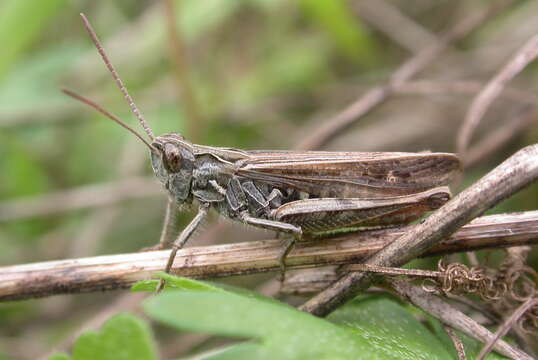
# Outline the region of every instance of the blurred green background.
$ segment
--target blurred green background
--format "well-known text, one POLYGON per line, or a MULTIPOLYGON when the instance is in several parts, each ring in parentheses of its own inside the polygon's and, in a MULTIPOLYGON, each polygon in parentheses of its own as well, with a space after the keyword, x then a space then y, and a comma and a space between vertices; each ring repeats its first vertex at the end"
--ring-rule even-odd
MULTIPOLYGON (((173 1, 173 12, 161 1, 132 1, 2 0, 0 4, 0 264, 4 265, 135 251, 158 241, 166 196, 152 176, 145 147, 127 131, 59 92, 61 88, 70 88, 94 100, 141 131, 124 100, 85 31, 78 13, 85 12, 136 102, 156 134, 174 131, 183 133, 190 141, 209 145, 254 148, 290 149, 373 86, 384 83, 396 67, 436 40, 436 36, 472 13, 485 10, 489 1, 327 1, 239 0, 173 1), (174 20, 182 46, 182 56, 174 56, 166 23, 174 20)), ((538 29, 536 1, 517 1, 447 51, 387 101, 329 143, 324 149, 355 151, 455 151, 456 133, 475 94, 538 29)), ((0 305, 0 352, 11 358, 36 358, 49 350, 121 293, 59 297, 0 305)), ((501 96, 490 109, 477 130, 473 143, 484 139, 536 104, 537 65, 532 65, 509 84, 527 96, 527 103, 516 96, 501 96)), ((467 169, 461 188, 473 182, 518 149, 538 140, 538 126, 536 120, 521 128, 507 142, 467 169)), ((216 216, 190 245, 258 239, 272 234, 235 226, 215 231, 216 216)), ((534 185, 496 207, 495 213, 538 209, 538 186, 534 185)), ((234 280, 244 286, 253 286, 266 276, 234 280)), ((178 224, 178 229, 193 215, 187 210, 178 224)), ((535 251, 530 262, 537 263, 535 251)))

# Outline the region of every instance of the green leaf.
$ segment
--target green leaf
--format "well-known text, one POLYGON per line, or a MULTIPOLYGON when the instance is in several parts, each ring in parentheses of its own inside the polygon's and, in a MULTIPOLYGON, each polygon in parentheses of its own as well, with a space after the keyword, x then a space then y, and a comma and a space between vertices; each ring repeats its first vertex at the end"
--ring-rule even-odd
POLYGON ((258 296, 246 296, 192 280, 178 279, 179 283, 189 284, 190 289, 166 291, 145 301, 144 308, 147 314, 155 320, 179 329, 214 334, 232 338, 252 340, 204 358, 219 359, 336 359, 362 358, 395 359, 451 359, 451 355, 443 346, 441 342, 407 311, 397 303, 382 297, 374 297, 353 302, 334 313, 328 320, 315 317, 273 300, 263 300, 258 296), (192 290, 194 283, 199 283, 196 290, 192 290))
POLYGON ((206 359, 217 360, 232 360, 249 359, 258 358, 262 353, 263 349, 263 345, 258 343, 252 342, 243 342, 226 348, 216 352, 207 354, 207 356, 203 356, 206 354, 201 354, 200 360, 206 359))
POLYGON ((38 114, 44 118, 54 117, 60 110, 72 105, 73 101, 60 92, 59 88, 61 84, 65 84, 61 78, 69 67, 74 63, 82 51, 81 45, 71 42, 67 44, 53 45, 40 51, 36 51, 27 58, 19 60, 0 84, 0 118, 9 124, 10 118, 23 118, 27 116, 38 114))
POLYGON ((54 354, 47 359, 50 360, 69 360, 72 358, 65 354, 54 354))
POLYGON ((370 345, 378 349, 378 353, 385 353, 387 357, 392 357, 394 353, 409 359, 439 359, 450 358, 449 353, 442 347, 442 343, 407 310, 396 302, 385 297, 369 297, 360 298, 341 308, 330 315, 328 319, 343 326, 347 327, 352 331, 357 332, 358 336, 368 334, 370 345))
POLYGON ((179 6, 176 7, 176 17, 178 22, 178 26, 181 30, 183 36, 189 40, 193 40, 207 32, 216 28, 230 18, 242 5, 240 1, 216 0, 207 0, 203 1, 184 1, 178 2, 179 6))
MULTIPOLYGON (((174 276, 163 272, 157 272, 157 276, 166 280, 165 285, 165 290, 187 290, 196 291, 217 292, 230 293, 230 292, 248 297, 252 297, 262 301, 267 301, 277 303, 279 302, 271 298, 266 297, 254 292, 249 291, 242 288, 235 287, 228 285, 208 282, 206 281, 203 282, 188 278, 174 276)), ((135 292, 142 291, 152 292, 156 291, 159 281, 160 280, 146 280, 136 283, 131 287, 131 291, 135 292)))
POLYGON ((15 137, 11 137, 6 134, 6 136, 0 135, 0 141, 3 145, 0 148, 0 156, 3 160, 0 164, 0 199, 3 199, 3 195, 6 194, 11 198, 36 194, 44 192, 48 189, 48 180, 44 172, 35 156, 29 149, 26 143, 15 137))
POLYGON ((157 280, 146 280, 135 283, 130 290, 133 292, 151 292, 156 291, 159 281, 157 280))
POLYGON ((95 359, 104 360, 150 360, 157 359, 156 351, 153 342, 151 333, 146 324, 136 317, 129 314, 119 314, 107 321, 102 327, 101 331, 90 331, 83 334, 76 341, 73 348, 73 360, 91 360, 95 359))
POLYGON ((242 104, 248 104, 273 95, 285 92, 291 92, 306 91, 314 85, 325 81, 330 76, 327 67, 327 50, 317 38, 303 36, 299 38, 293 38, 287 43, 281 44, 270 52, 270 56, 265 56, 259 59, 259 64, 253 72, 239 79, 234 88, 234 93, 227 95, 233 103, 242 104))
MULTIPOLYGON (((192 279, 188 278, 177 277, 163 272, 157 272, 156 275, 166 280, 166 289, 179 289, 197 291, 212 291, 216 292, 223 291, 222 289, 207 282, 196 281, 192 279)), ((156 291, 159 280, 147 280, 136 283, 132 286, 131 290, 136 292, 137 291, 156 291)))
POLYGON ((376 58, 375 44, 371 39, 358 17, 354 16, 347 2, 340 0, 327 1, 325 0, 302 0, 301 4, 306 14, 315 22, 327 32, 338 48, 348 56, 359 63, 366 66, 374 65, 376 58))
POLYGON ((0 56, 0 79, 5 75, 11 66, 17 62, 20 55, 32 42, 42 35, 43 29, 52 18, 67 2, 66 0, 46 0, 48 1, 28 0, 23 1, 17 0, 4 0, 0 6, 0 44, 2 44, 2 56, 0 56))

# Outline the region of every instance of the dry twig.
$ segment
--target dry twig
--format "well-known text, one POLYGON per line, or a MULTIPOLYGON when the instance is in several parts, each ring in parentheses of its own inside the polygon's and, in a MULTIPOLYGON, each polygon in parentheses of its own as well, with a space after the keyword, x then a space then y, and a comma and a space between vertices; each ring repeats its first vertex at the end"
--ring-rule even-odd
POLYGON ((526 129, 538 123, 538 114, 534 111, 525 111, 519 116, 512 120, 507 122, 502 126, 488 134, 484 139, 478 142, 473 146, 468 149, 463 160, 462 158, 464 168, 468 168, 478 164, 493 154, 495 154, 497 150, 503 147, 517 135, 521 133, 526 129))
POLYGON ((495 334, 494 338, 490 338, 484 347, 480 352, 476 359, 479 360, 483 360, 485 357, 499 340, 500 338, 504 336, 523 314, 536 304, 538 304, 538 298, 529 298, 526 302, 521 305, 499 328, 495 334))
POLYGON ((473 101, 465 118, 464 122, 461 127, 457 139, 457 150, 461 157, 465 158, 467 147, 474 131, 489 107, 502 91, 508 82, 520 72, 531 62, 538 56, 538 34, 527 42, 505 66, 501 70, 497 75, 492 78, 480 93, 476 97, 473 101))
POLYGON ((463 344, 455 332, 450 326, 444 325, 443 327, 447 334, 450 338, 453 343, 456 350, 458 356, 458 360, 466 360, 465 349, 463 344))
MULTIPOLYGON (((475 95, 479 93, 485 86, 482 82, 467 80, 439 81, 430 80, 417 80, 406 82, 394 88, 395 94, 402 95, 424 95, 426 96, 451 94, 464 96, 475 95)), ((527 105, 538 105, 538 96, 532 93, 513 87, 506 87, 500 96, 507 101, 512 101, 527 105)))
MULTIPOLYGON (((55 261, 4 267, 0 268, 0 300, 11 300, 70 293, 109 290, 129 287, 134 282, 152 278, 155 272, 163 269, 169 255, 169 250, 55 261)), ((281 250, 281 240, 255 241, 233 244, 186 248, 179 251, 172 271, 178 275, 199 278, 219 277, 260 272, 275 271, 279 270, 278 257, 281 250)), ((425 255, 435 255, 494 247, 518 246, 538 242, 538 210, 526 213, 494 215, 477 219, 443 242, 429 250, 425 255)), ((413 233, 422 225, 413 225, 404 228, 375 230, 314 241, 298 243, 286 260, 289 269, 334 264, 355 263, 360 262, 407 233, 413 233)))
POLYGON ((0 204, 0 221, 13 221, 31 217, 48 215, 63 212, 109 205, 122 201, 152 196, 162 195, 162 190, 158 185, 154 178, 138 177, 134 177, 128 179, 99 184, 87 185, 76 188, 38 196, 5 201, 0 204))
MULTIPOLYGON (((430 314, 452 328, 456 329, 477 340, 484 342, 491 340, 495 337, 489 330, 477 323, 472 319, 458 310, 454 308, 440 298, 423 290, 420 286, 412 285, 405 281, 401 280, 391 279, 390 283, 397 293, 407 299, 413 304, 430 314)), ((531 356, 503 341, 499 340, 494 345, 494 349, 500 353, 513 359, 521 359, 532 360, 531 356)))
POLYGON ((391 40, 412 52, 419 52, 424 48, 431 45, 437 41, 436 36, 429 32, 426 28, 412 20, 404 14, 395 6, 388 2, 377 0, 361 0, 352 2, 352 6, 356 14, 374 27, 388 36, 391 40))
POLYGON ((439 37, 438 41, 431 45, 425 48, 399 67, 392 75, 386 84, 375 87, 368 91, 362 96, 335 116, 329 119, 321 126, 320 126, 302 141, 297 148, 306 150, 320 148, 332 138, 346 129, 351 125, 359 118, 363 116, 382 103, 393 93, 394 88, 409 80, 414 76, 421 71, 437 57, 451 44, 461 39, 478 27, 490 18, 495 15, 513 2, 510 0, 505 0, 497 2, 485 11, 478 13, 474 12, 447 32, 439 37))

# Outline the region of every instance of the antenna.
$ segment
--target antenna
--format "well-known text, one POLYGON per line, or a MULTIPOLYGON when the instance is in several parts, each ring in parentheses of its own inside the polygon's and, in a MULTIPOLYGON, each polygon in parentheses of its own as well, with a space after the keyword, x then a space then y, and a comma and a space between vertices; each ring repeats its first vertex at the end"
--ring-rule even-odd
POLYGON ((157 149, 153 146, 146 140, 141 135, 128 125, 124 122, 94 102, 70 90, 66 89, 62 89, 63 93, 81 102, 86 104, 94 109, 117 123, 136 136, 154 153, 159 153, 157 149))
POLYGON ((132 98, 129 94, 126 88, 105 52, 103 47, 91 25, 86 17, 83 13, 79 13, 84 23, 86 29, 103 60, 106 66, 112 75, 119 88, 123 94, 128 103, 130 108, 133 113, 137 118, 143 128, 152 141, 155 137, 150 127, 144 118, 142 114, 135 104, 132 98))

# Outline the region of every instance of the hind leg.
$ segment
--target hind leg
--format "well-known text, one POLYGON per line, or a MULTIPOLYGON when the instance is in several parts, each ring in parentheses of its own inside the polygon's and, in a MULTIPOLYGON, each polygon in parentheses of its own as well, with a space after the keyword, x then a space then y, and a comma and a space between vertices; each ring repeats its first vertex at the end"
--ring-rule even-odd
POLYGON ((286 266, 285 262, 286 258, 293 248, 297 240, 295 236, 293 236, 286 239, 282 250, 278 257, 278 261, 281 269, 280 280, 282 284, 285 280, 285 274, 286 266))
POLYGON ((287 256, 292 249, 296 241, 302 238, 302 232, 301 228, 291 224, 278 221, 256 218, 249 215, 247 211, 240 214, 240 219, 250 225, 280 232, 290 233, 292 236, 285 240, 283 250, 279 255, 278 260, 281 270, 281 279, 284 278, 286 267, 285 261, 287 256))

